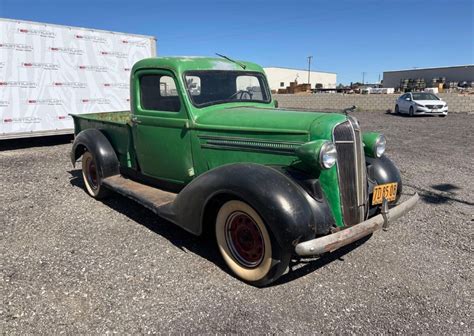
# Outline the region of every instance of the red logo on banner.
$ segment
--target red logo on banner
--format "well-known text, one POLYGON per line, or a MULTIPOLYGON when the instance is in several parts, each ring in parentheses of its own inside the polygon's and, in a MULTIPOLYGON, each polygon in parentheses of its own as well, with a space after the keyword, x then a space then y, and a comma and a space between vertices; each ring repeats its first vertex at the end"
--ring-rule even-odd
POLYGON ((81 65, 77 67, 82 70, 98 72, 108 72, 108 68, 103 66, 95 65, 81 65))
POLYGON ((44 105, 61 105, 64 103, 61 101, 63 100, 50 98, 51 99, 31 99, 27 100, 28 105, 29 104, 44 105))
POLYGON ((28 30, 26 29, 19 29, 20 32, 24 33, 28 33, 28 30))
POLYGON ((84 37, 80 35, 76 35, 75 37, 79 39, 84 37))
POLYGON ((54 82, 51 84, 52 86, 61 87, 80 88, 84 88, 87 86, 86 83, 78 82, 54 82))
POLYGON ((3 122, 8 123, 13 121, 13 119, 9 118, 8 118, 3 120, 5 121, 3 122))
POLYGON ((62 120, 66 119, 66 116, 58 116, 58 119, 62 120))
POLYGON ((112 84, 104 83, 105 88, 106 87, 110 87, 111 85, 112 84))
POLYGON ((81 99, 82 103, 101 104, 110 104, 110 99, 104 98, 88 98, 86 99, 81 99))
POLYGON ((30 67, 34 65, 31 63, 24 63, 22 64, 26 67, 30 67))
POLYGON ((101 53, 102 55, 106 55, 109 53, 105 51, 102 51, 101 53))
POLYGON ((7 83, 8 82, 0 82, 0 85, 5 85, 6 87, 7 83))
POLYGON ((50 50, 55 51, 59 51, 59 48, 51 47, 50 50))
POLYGON ((124 71, 130 71, 132 69, 128 68, 124 68, 124 71))

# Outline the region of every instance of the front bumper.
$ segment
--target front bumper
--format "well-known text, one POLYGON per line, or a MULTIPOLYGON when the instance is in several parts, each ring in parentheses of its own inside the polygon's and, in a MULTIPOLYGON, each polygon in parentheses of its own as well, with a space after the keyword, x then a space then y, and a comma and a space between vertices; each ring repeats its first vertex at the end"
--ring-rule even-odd
POLYGON ((446 115, 448 112, 448 107, 446 106, 442 108, 438 109, 431 109, 427 107, 425 107, 417 106, 415 113, 417 115, 446 115))
POLYGON ((349 244, 366 236, 377 230, 387 226, 389 222, 393 221, 402 216, 413 208, 419 199, 417 192, 410 199, 389 210, 385 214, 380 214, 365 221, 332 234, 296 244, 295 251, 299 256, 315 256, 330 252, 349 244))

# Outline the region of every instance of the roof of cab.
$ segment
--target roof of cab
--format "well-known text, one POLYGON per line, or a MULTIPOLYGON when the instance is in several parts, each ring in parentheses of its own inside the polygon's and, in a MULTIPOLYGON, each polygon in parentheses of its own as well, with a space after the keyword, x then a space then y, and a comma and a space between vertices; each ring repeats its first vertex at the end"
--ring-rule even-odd
POLYGON ((223 58, 217 58, 194 56, 182 56, 180 57, 156 57, 143 59, 134 64, 132 71, 134 72, 139 69, 160 68, 168 69, 178 73, 182 73, 193 70, 223 70, 246 71, 251 71, 264 72, 263 68, 257 64, 238 60, 238 63, 245 65, 245 70, 238 64, 223 58))

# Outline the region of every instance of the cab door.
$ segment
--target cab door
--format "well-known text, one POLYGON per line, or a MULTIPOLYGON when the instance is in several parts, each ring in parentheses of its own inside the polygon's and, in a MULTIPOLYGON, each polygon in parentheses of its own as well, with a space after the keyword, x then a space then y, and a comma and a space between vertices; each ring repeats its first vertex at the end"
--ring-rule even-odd
POLYGON ((140 70, 134 74, 134 108, 132 121, 135 148, 138 162, 142 174, 158 179, 173 183, 182 184, 189 182, 194 174, 191 150, 191 139, 187 112, 182 100, 175 76, 171 71, 163 70, 140 70))

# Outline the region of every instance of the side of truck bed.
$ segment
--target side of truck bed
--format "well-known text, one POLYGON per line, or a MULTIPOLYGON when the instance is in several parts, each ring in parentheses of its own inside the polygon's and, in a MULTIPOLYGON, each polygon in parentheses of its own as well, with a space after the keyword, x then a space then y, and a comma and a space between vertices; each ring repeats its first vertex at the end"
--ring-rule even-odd
POLYGON ((115 112, 109 112, 95 113, 76 115, 72 114, 74 122, 75 135, 86 129, 98 129, 105 135, 114 148, 121 166, 124 167, 134 168, 135 162, 135 153, 133 144, 132 129, 130 125, 131 115, 130 111, 119 111, 115 112))

